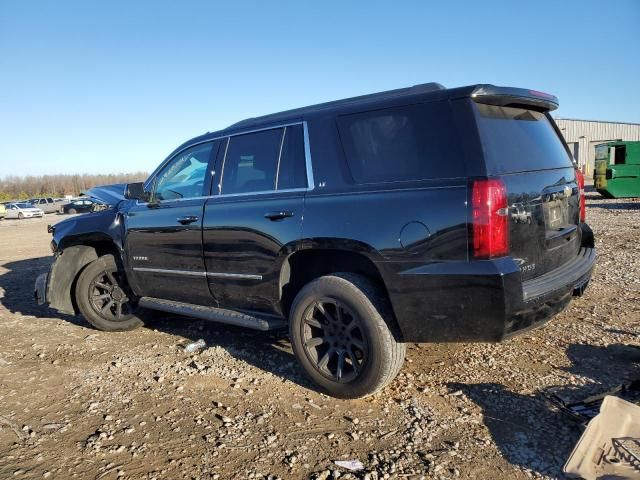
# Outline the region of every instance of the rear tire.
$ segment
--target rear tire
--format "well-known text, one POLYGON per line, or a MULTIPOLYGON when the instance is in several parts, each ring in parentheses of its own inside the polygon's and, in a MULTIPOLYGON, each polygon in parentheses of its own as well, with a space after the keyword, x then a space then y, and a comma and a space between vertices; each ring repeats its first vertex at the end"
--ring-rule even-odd
POLYGON ((22 212, 19 212, 18 214, 18 218, 19 220, 23 220, 24 218, 24 216, 22 212))
POLYGON ((144 321, 140 317, 143 311, 137 304, 137 300, 129 289, 124 274, 119 270, 113 255, 103 255, 86 266, 80 275, 76 284, 75 297, 78 308, 85 319, 97 329, 107 331, 123 331, 132 330, 143 325, 144 321))
POLYGON ((373 394, 389 384, 398 374, 404 361, 406 346, 394 337, 395 324, 387 298, 365 277, 349 273, 338 273, 318 278, 305 286, 294 299, 290 315, 290 337, 294 353, 308 376, 328 394, 338 398, 358 398, 373 394))

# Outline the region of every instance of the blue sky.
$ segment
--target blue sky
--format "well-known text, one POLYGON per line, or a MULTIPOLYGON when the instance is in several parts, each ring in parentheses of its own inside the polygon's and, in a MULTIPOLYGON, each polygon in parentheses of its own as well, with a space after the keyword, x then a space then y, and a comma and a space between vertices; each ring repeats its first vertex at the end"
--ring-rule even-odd
POLYGON ((221 128, 244 118, 334 99, 435 81, 451 87, 477 83, 518 86, 551 92, 560 98, 559 117, 640 122, 640 0, 510 1, 325 1, 237 1, 233 2, 167 1, 0 1, 0 174, 111 173, 153 169, 175 146, 196 135, 221 128))

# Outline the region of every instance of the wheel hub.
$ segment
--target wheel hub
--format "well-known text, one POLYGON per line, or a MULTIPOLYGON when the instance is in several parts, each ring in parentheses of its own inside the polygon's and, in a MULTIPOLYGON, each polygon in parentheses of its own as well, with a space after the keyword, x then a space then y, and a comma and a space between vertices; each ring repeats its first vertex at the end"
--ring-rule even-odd
POLYGON ((318 371, 325 376, 340 383, 345 383, 353 380, 361 373, 368 358, 368 349, 361 323, 360 317, 344 303, 335 299, 324 298, 311 305, 304 314, 302 328, 304 346, 307 356, 318 371))
POLYGON ((112 290, 111 295, 112 299, 116 301, 122 301, 126 296, 123 290, 118 286, 117 286, 112 290))
POLYGON ((94 310, 102 316, 111 320, 120 321, 128 319, 133 314, 130 299, 126 292, 119 284, 115 276, 118 272, 104 271, 97 275, 90 284, 90 303, 94 310))

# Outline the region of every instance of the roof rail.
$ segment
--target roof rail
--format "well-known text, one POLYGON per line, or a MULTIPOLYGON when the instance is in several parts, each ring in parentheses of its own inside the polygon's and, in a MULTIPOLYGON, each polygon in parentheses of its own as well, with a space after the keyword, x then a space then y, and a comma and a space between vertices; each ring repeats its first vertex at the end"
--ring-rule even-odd
POLYGON ((357 103, 379 99, 395 98, 405 96, 431 92, 445 89, 445 87, 439 83, 435 82, 430 82, 409 87, 385 91, 353 97, 321 103, 257 117, 253 117, 242 120, 227 127, 227 129, 234 129, 243 127, 259 121, 266 121, 280 116, 302 114, 311 111, 321 110, 340 105, 344 105, 357 103))

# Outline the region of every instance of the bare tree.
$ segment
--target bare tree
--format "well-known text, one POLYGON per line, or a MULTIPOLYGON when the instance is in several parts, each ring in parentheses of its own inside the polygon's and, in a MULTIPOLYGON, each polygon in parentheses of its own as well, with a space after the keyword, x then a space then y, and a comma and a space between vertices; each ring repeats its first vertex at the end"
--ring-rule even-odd
POLYGON ((84 190, 100 185, 135 182, 144 180, 149 175, 145 172, 136 172, 132 173, 104 174, 68 174, 33 176, 29 175, 24 177, 8 176, 0 180, 0 201, 25 199, 36 197, 61 197, 65 195, 77 196, 84 190))

